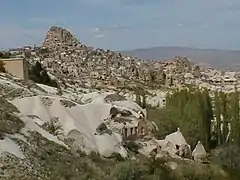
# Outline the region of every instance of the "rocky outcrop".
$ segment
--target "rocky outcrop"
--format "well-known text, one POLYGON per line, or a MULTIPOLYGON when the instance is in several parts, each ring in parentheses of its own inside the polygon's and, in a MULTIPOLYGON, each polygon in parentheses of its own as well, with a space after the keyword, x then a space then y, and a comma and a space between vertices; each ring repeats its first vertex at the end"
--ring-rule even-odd
POLYGON ((200 141, 199 140, 195 148, 192 153, 192 155, 194 159, 194 161, 202 163, 203 161, 204 163, 204 161, 207 156, 207 155, 206 151, 204 147, 200 141))
POLYGON ((45 69, 46 68, 49 73, 55 76, 60 80, 65 80, 70 82, 75 85, 79 84, 83 86, 92 87, 100 89, 104 87, 111 88, 141 86, 156 88, 173 86, 178 88, 185 87, 189 85, 194 85, 211 90, 221 90, 227 92, 235 91, 234 90, 236 86, 240 91, 240 82, 237 73, 227 71, 225 72, 207 67, 194 66, 187 57, 176 57, 171 60, 165 62, 157 61, 150 61, 142 60, 138 58, 125 56, 119 53, 108 50, 104 50, 99 48, 91 48, 80 42, 77 39, 70 31, 60 27, 53 26, 48 31, 42 47, 25 47, 18 51, 21 52, 25 52, 26 50, 30 53, 26 57, 30 64, 33 64, 40 60, 45 69))
POLYGON ((59 51, 70 50, 79 45, 80 43, 69 31, 65 29, 60 27, 52 26, 48 32, 47 33, 46 37, 44 41, 43 46, 44 47, 51 51, 59 51), (69 47, 73 47, 70 49, 69 48, 69 47))
POLYGON ((180 131, 180 128, 178 128, 177 131, 166 136, 164 140, 157 140, 157 146, 160 146, 161 151, 159 152, 163 152, 166 153, 170 156, 175 158, 179 157, 186 158, 191 158, 191 150, 190 145, 188 145, 184 137, 180 131))
POLYGON ((157 61, 149 61, 143 60, 133 57, 128 57, 116 52, 96 48, 91 48, 78 41, 71 33, 71 32, 63 28, 54 26, 50 28, 47 34, 42 47, 33 49, 31 55, 27 58, 30 63, 41 60, 42 65, 47 69, 49 73, 54 75, 59 79, 64 79, 74 84, 80 84, 89 87, 94 87, 100 89, 104 87, 110 88, 125 87, 142 86, 154 88, 174 86, 178 88, 190 85, 194 85, 211 90, 218 90, 222 88, 223 91, 229 92, 234 90, 234 84, 240 84, 234 73, 230 72, 223 73, 219 70, 209 68, 205 68, 194 65, 189 61, 187 57, 176 57, 171 60, 165 62, 157 61))
POLYGON ((178 152, 179 150, 178 154, 179 156, 185 158, 189 158, 190 160, 191 156, 191 152, 192 153, 190 148, 189 145, 186 144, 180 145, 178 152))
POLYGON ((97 127, 96 131, 99 135, 103 135, 102 134, 106 133, 110 135, 112 134, 112 131, 108 129, 109 128, 105 125, 107 124, 102 123, 97 127))

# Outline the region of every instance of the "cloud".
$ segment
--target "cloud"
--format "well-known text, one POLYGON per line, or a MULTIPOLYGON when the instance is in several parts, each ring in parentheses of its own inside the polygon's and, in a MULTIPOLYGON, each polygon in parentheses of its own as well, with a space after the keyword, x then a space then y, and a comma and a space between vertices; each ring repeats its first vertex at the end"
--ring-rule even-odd
POLYGON ((229 11, 240 11, 240 4, 236 5, 232 5, 227 7, 226 9, 229 11))
POLYGON ((156 0, 119 0, 119 3, 126 7, 142 7, 151 6, 160 5, 160 4, 164 3, 164 1, 156 0))
POLYGON ((63 20, 63 18, 59 17, 31 17, 27 19, 27 22, 29 23, 33 23, 40 24, 38 23, 45 24, 56 24, 58 22, 62 22, 63 20))
POLYGON ((97 26, 94 30, 94 33, 98 33, 100 30, 97 26))
POLYGON ((114 25, 110 25, 112 26, 103 27, 99 27, 91 28, 91 30, 90 31, 94 38, 98 39, 102 39, 107 37, 107 36, 111 34, 111 36, 114 36, 115 33, 115 36, 117 32, 117 34, 119 33, 123 33, 127 32, 127 30, 135 26, 130 27, 132 26, 128 26, 114 25))
POLYGON ((184 27, 184 25, 180 23, 176 25, 181 28, 182 27, 184 27))
POLYGON ((104 34, 95 34, 94 37, 98 39, 101 39, 106 37, 106 35, 104 34))
POLYGON ((91 5, 95 5, 93 6, 100 5, 107 5, 105 4, 112 5, 119 5, 127 7, 128 7, 132 6, 130 7, 136 6, 134 7, 140 6, 157 5, 155 4, 161 3, 164 1, 154 0, 78 0, 79 4, 80 3, 91 5))
POLYGON ((215 9, 216 12, 220 12, 233 11, 231 12, 235 11, 239 11, 240 9, 240 2, 237 0, 218 0, 220 1, 214 0, 216 1, 215 4, 216 4, 213 9, 215 9))
POLYGON ((96 33, 103 32, 107 33, 108 32, 115 32, 113 31, 118 32, 125 32, 126 30, 131 28, 134 27, 134 23, 133 25, 114 25, 102 27, 98 27, 94 28, 93 32, 96 33))
POLYGON ((132 11, 144 10, 145 9, 149 7, 158 7, 163 4, 164 4, 169 1, 153 0, 78 0, 78 3, 82 6, 95 7, 107 10, 111 10, 118 11, 121 9, 132 11))
POLYGON ((207 24, 205 24, 201 27, 205 28, 209 28, 211 26, 207 24))
POLYGON ((98 27, 97 27, 92 30, 93 34, 93 37, 97 39, 101 39, 106 37, 106 34, 103 33, 105 32, 101 31, 103 30, 98 27))

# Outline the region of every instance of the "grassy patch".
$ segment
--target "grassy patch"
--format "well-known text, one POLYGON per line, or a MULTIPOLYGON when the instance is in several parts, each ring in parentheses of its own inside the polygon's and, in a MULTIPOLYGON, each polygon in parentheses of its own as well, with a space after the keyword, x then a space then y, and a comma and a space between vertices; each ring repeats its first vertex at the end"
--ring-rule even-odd
POLYGON ((39 179, 54 180, 58 179, 69 180, 75 180, 79 179, 84 180, 132 180, 136 179, 141 180, 155 180, 159 179, 164 180, 184 180, 189 179, 198 180, 220 180, 227 179, 220 173, 220 169, 211 165, 203 165, 181 161, 175 162, 177 165, 177 170, 172 170, 167 163, 174 160, 170 159, 158 159, 148 158, 141 156, 137 156, 135 160, 125 159, 119 158, 116 154, 115 158, 107 159, 100 157, 98 153, 91 153, 88 157, 85 153, 72 154, 71 151, 66 148, 46 139, 36 132, 30 132, 31 136, 27 138, 27 140, 31 146, 21 141, 18 142, 26 157, 25 163, 16 162, 10 166, 6 166, 5 171, 6 173, 15 172, 14 177, 10 180, 19 179, 24 175, 24 179, 36 179, 42 177, 39 179), (31 166, 32 169, 25 167, 20 170, 19 168, 26 165, 31 166))
POLYGON ((1 103, 0 110, 0 138, 4 138, 2 137, 6 134, 11 134, 18 133, 23 126, 24 128, 24 122, 22 121, 15 115, 13 113, 19 112, 17 108, 12 104, 8 102, 8 101, 1 97, 0 100, 0 105, 1 103))
POLYGON ((108 102, 123 101, 127 99, 125 97, 118 94, 109 94, 111 95, 107 95, 104 100, 107 102, 108 102))
POLYGON ((15 106, 11 103, 6 100, 5 98, 1 97, 0 98, 0 106, 1 104, 0 108, 2 111, 14 113, 14 112, 19 113, 19 111, 16 106, 15 106))

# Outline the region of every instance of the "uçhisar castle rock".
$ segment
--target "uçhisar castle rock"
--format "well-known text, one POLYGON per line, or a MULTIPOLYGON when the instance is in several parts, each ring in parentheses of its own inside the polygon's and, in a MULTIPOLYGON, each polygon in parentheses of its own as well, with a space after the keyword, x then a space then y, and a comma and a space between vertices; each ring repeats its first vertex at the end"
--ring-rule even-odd
MULTIPOLYGON (((46 37, 42 46, 47 48, 51 51, 64 51, 68 50, 68 48, 72 46, 73 48, 73 49, 77 47, 82 46, 80 44, 78 40, 68 31, 62 28, 61 28, 54 26, 53 25, 47 33, 46 37)), ((85 46, 83 45, 82 45, 83 48, 85 46)))

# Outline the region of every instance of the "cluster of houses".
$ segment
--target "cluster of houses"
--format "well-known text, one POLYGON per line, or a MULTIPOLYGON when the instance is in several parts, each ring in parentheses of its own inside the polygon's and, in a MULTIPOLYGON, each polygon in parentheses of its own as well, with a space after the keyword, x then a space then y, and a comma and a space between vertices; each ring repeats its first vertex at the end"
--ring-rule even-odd
POLYGON ((170 61, 165 62, 155 61, 148 61, 122 55, 122 54, 108 50, 96 49, 87 46, 78 41, 70 32, 65 29, 58 27, 51 27, 47 34, 42 47, 33 47, 27 46, 17 49, 12 49, 8 52, 15 58, 1 59, 5 64, 7 72, 22 79, 28 80, 27 69, 28 69, 27 64, 33 64, 37 61, 40 61, 45 68, 59 79, 68 79, 75 80, 82 83, 87 83, 93 86, 97 85, 110 86, 125 86, 134 83, 159 86, 181 86, 185 84, 192 84, 207 88, 210 90, 215 90, 220 89, 228 91, 233 89, 239 85, 240 76, 235 72, 223 72, 219 70, 208 68, 197 68, 188 61, 187 58, 181 57, 177 57, 170 61))

